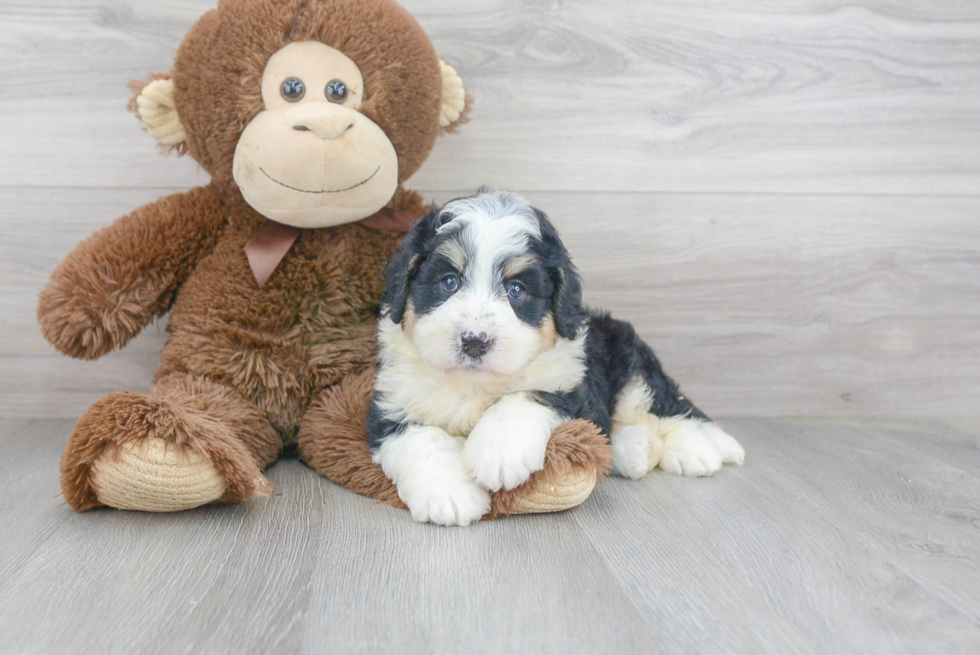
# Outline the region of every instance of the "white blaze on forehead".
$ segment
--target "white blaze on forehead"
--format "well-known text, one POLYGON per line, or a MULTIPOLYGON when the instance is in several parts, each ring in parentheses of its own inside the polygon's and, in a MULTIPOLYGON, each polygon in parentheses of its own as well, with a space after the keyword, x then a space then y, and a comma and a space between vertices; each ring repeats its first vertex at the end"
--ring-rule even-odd
POLYGON ((529 239, 541 237, 539 220, 530 204, 520 196, 505 192, 484 192, 471 197, 452 201, 442 209, 454 218, 438 230, 451 232, 461 243, 469 255, 464 278, 471 285, 471 290, 485 297, 492 297, 501 291, 496 288, 501 280, 499 268, 507 259, 527 252, 529 239))

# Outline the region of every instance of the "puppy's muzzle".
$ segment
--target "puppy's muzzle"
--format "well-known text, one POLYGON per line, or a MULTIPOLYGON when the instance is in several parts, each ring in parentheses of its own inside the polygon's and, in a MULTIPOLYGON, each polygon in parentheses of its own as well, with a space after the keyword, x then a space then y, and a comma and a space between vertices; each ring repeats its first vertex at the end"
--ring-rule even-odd
POLYGON ((490 349, 492 345, 492 338, 485 332, 476 333, 472 332, 465 332, 460 335, 461 347, 462 352, 471 358, 478 359, 487 353, 490 349))

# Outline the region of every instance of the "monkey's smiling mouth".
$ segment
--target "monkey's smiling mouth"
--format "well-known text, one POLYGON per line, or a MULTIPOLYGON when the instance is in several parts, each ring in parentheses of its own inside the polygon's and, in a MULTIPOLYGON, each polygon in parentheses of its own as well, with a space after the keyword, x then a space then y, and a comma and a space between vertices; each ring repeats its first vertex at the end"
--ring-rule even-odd
POLYGON ((274 178, 270 175, 260 166, 259 169, 268 179, 281 186, 298 192, 312 194, 324 194, 344 192, 356 188, 365 184, 373 178, 379 171, 381 167, 380 164, 372 174, 363 180, 351 186, 342 189, 315 191, 297 188, 286 184, 274 178))

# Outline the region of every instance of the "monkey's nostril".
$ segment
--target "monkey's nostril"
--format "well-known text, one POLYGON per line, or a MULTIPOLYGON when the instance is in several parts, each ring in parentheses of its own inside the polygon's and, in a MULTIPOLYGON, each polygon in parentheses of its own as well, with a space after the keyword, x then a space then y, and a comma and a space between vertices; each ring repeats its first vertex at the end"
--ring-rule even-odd
POLYGON ((294 127, 293 125, 293 129, 297 131, 310 131, 310 128, 304 125, 295 125, 294 127))

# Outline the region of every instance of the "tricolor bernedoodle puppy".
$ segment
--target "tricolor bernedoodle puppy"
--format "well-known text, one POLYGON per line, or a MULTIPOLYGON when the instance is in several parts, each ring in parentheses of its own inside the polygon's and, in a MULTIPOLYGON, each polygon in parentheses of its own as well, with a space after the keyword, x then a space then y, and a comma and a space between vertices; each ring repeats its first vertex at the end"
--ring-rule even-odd
POLYGON ((743 463, 744 449, 686 398, 630 324, 582 307, 580 280, 555 229, 543 213, 515 194, 481 190, 477 195, 452 201, 417 221, 389 265, 379 333, 380 363, 367 433, 374 456, 417 521, 464 525, 480 519, 490 506, 489 492, 518 486, 543 467, 547 443, 554 428, 573 417, 591 420, 608 435, 614 450, 613 472, 635 480, 658 466, 669 473, 693 476, 712 475, 725 463, 743 463))

